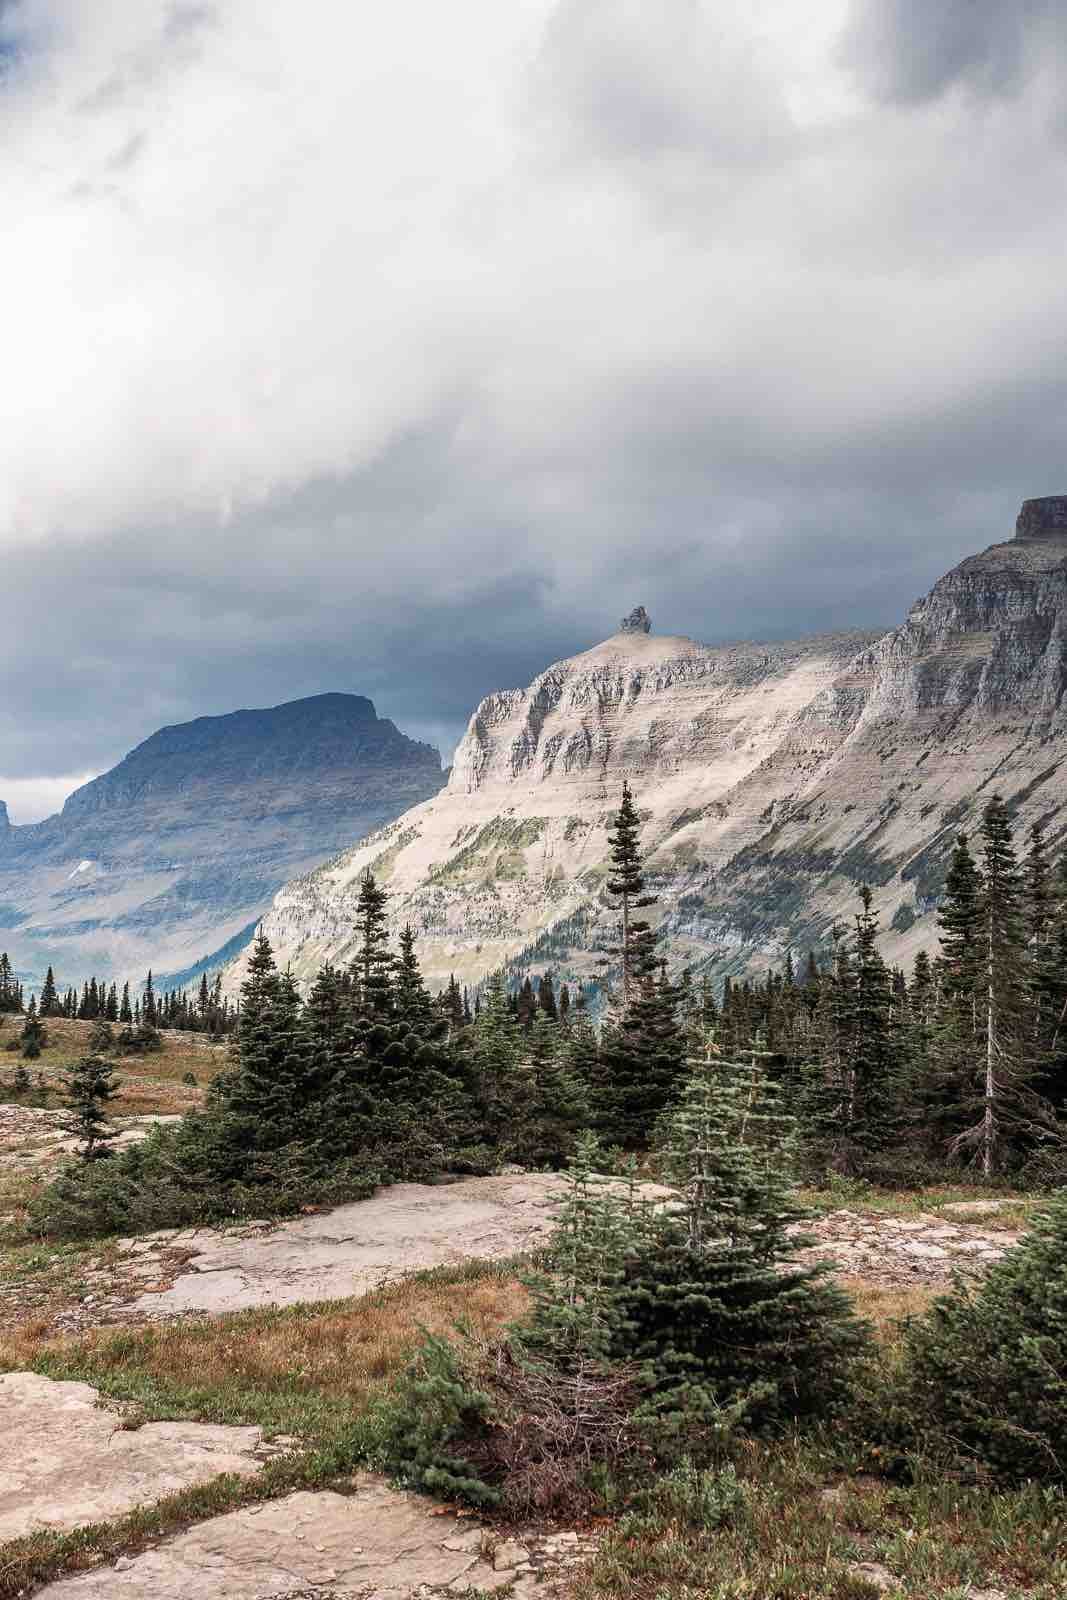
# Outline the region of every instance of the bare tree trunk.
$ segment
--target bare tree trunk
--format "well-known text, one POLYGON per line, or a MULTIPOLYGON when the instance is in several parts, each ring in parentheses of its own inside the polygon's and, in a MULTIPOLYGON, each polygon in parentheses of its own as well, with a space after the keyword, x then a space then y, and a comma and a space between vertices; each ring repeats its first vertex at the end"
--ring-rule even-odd
POLYGON ((994 1106, 995 1097, 996 1023, 992 918, 990 918, 987 949, 987 993, 986 1054, 982 1140, 982 1174, 988 1179, 992 1172, 995 1136, 994 1106))
POLYGON ((623 985, 623 1007, 624 1015, 629 1012, 631 983, 631 963, 629 917, 629 894, 624 890, 622 900, 622 920, 623 936, 622 945, 623 985))

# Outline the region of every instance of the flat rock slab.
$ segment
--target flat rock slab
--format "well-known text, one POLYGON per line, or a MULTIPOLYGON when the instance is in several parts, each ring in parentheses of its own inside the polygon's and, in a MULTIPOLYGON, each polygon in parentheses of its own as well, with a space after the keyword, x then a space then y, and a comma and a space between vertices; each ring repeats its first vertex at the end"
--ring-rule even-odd
POLYGON ((225 1231, 186 1230, 139 1242, 141 1276, 152 1273, 155 1254, 189 1253, 167 1284, 137 1296, 126 1310, 137 1319, 195 1313, 219 1314, 254 1307, 336 1299, 365 1293, 418 1270, 475 1259, 500 1259, 532 1248, 547 1236, 562 1185, 557 1174, 472 1178, 448 1185, 400 1184, 386 1189, 366 1200, 272 1226, 262 1225, 225 1231))
POLYGON ((946 1203, 941 1208, 942 1216, 965 1219, 971 1217, 992 1216, 1001 1212, 1010 1201, 994 1199, 978 1199, 974 1200, 946 1203))
POLYGON ((428 1500, 398 1492, 380 1480, 360 1476, 353 1495, 301 1491, 284 1499, 213 1518, 146 1552, 89 1573, 57 1581, 39 1592, 38 1600, 219 1600, 273 1600, 308 1593, 400 1600, 419 1591, 461 1595, 471 1588, 488 1590, 514 1584, 518 1593, 547 1593, 542 1580, 589 1549, 570 1534, 573 1543, 561 1548, 558 1540, 541 1540, 528 1553, 533 1561, 523 1570, 493 1567, 493 1535, 472 1522, 441 1513, 428 1500))
POLYGON ((1022 1234, 1004 1229, 988 1230, 964 1223, 946 1223, 944 1217, 921 1213, 911 1218, 898 1218, 841 1210, 802 1225, 800 1231, 816 1238, 817 1244, 806 1253, 809 1259, 830 1259, 840 1271, 883 1286, 946 1285, 956 1270, 987 1269, 1017 1243, 1022 1234))
POLYGON ((124 1429, 118 1412, 100 1407, 98 1391, 83 1383, 54 1381, 30 1372, 0 1375, 0 1543, 41 1529, 65 1529, 118 1516, 170 1493, 226 1472, 248 1476, 259 1470, 266 1451, 259 1428, 205 1425, 188 1422, 149 1423, 132 1430, 124 1429))

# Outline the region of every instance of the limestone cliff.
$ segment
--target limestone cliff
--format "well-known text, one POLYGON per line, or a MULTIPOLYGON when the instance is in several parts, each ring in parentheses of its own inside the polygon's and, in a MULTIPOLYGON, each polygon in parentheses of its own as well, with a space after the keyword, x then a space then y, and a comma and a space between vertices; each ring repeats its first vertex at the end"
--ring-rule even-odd
POLYGON ((347 959, 359 874, 370 866, 389 888, 394 925, 412 922, 429 979, 475 981, 503 961, 519 958, 578 974, 593 972, 604 923, 605 825, 628 777, 645 816, 644 840, 672 958, 720 976, 780 959, 785 949, 825 943, 834 921, 850 918, 860 882, 876 888, 889 954, 903 960, 934 938, 934 912, 953 835, 996 788, 1009 797, 1023 826, 1041 816, 1056 844, 1067 826, 1067 528, 1057 500, 1026 503, 1017 538, 965 561, 939 581, 899 628, 883 636, 848 634, 789 643, 709 647, 631 625, 595 648, 549 668, 528 688, 489 695, 472 717, 445 790, 277 894, 264 926, 281 959, 306 979, 324 959, 347 959))
POLYGON ((111 770, 70 795, 61 814, 34 825, 10 827, 0 803, 0 943, 28 984, 37 984, 50 963, 63 983, 93 974, 141 979, 150 964, 163 973, 192 968, 236 938, 238 949, 280 885, 321 861, 354 836, 371 831, 437 790, 443 781, 438 751, 407 738, 362 695, 324 694, 273 708, 205 718, 158 731, 111 770))

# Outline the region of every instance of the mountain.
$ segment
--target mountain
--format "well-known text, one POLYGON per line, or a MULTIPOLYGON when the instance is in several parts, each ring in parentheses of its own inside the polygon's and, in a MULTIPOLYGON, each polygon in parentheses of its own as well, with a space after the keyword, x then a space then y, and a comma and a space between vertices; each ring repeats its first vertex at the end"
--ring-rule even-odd
POLYGON ((641 607, 604 643, 549 668, 528 688, 491 694, 475 711, 444 790, 279 892, 263 925, 282 962, 306 980, 324 959, 347 960, 359 874, 370 866, 390 891, 392 924, 412 923, 430 980, 476 981, 505 960, 592 976, 605 923, 606 827, 627 778, 645 818, 643 837, 671 959, 719 977, 781 960, 788 948, 826 947, 833 923, 851 919, 859 883, 875 888, 889 956, 904 961, 935 940, 935 911, 953 838, 996 789, 1009 799, 1022 826, 1042 818, 1054 847, 1067 839, 1067 496, 1025 502, 1014 539, 964 561, 940 580, 900 627, 884 635, 844 634, 784 643, 709 647, 685 638, 654 635, 641 607))
POLYGON ((264 710, 244 710, 161 729, 115 766, 68 797, 61 814, 32 825, 12 826, 0 801, 0 942, 28 983, 37 983, 49 963, 62 983, 95 974, 141 980, 149 964, 164 974, 204 970, 238 951, 280 885, 317 864, 355 836, 374 830, 438 790, 444 779, 437 750, 407 738, 363 696, 336 693, 315 696, 264 710))

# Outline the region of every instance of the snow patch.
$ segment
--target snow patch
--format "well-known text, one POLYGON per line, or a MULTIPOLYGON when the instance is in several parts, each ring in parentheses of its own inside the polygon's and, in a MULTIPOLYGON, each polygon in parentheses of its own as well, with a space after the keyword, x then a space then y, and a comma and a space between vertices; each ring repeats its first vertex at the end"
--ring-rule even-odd
POLYGON ((77 867, 68 875, 68 881, 89 870, 95 865, 94 861, 86 859, 81 861, 77 867))

